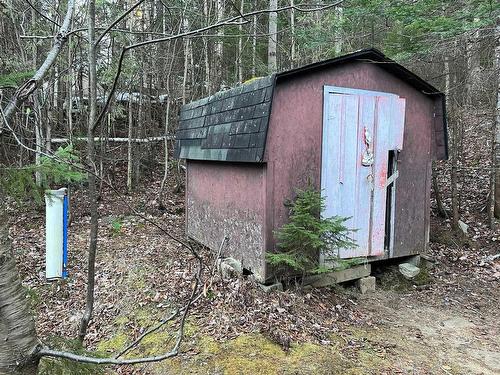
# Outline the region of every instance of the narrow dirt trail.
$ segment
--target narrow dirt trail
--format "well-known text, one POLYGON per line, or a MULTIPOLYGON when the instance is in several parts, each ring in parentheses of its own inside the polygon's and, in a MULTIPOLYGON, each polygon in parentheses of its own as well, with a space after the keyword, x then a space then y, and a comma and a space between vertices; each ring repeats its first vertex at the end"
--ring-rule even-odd
POLYGON ((371 331, 365 330, 364 333, 368 339, 391 346, 393 351, 386 359, 405 373, 460 374, 500 374, 500 342, 498 316, 499 312, 498 307, 494 308, 494 304, 481 312, 468 310, 465 306, 455 308, 448 308, 441 306, 434 306, 429 302, 416 301, 411 294, 405 295, 387 291, 379 291, 361 300, 360 307, 371 313, 373 321, 377 321, 377 328, 371 331))
MULTIPOLYGON (((471 309, 466 304, 446 306, 437 301, 431 301, 418 291, 396 292, 381 289, 357 299, 357 307, 367 315, 362 324, 343 324, 337 332, 331 332, 327 344, 320 344, 309 341, 293 344, 287 352, 263 334, 243 334, 236 338, 219 342, 203 335, 198 337, 187 352, 169 364, 148 366, 142 370, 152 374, 348 374, 356 375, 367 374, 402 374, 425 375, 429 374, 458 375, 494 375, 500 373, 500 339, 497 319, 498 311, 492 308, 496 301, 480 311, 471 309)), ((444 300, 455 297, 447 293, 444 300)))

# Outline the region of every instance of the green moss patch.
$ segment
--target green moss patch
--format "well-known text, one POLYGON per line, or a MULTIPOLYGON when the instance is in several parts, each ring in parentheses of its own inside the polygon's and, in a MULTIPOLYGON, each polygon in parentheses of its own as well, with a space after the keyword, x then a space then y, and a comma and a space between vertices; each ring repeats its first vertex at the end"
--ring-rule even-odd
MULTIPOLYGON (((97 365, 88 364, 84 364, 68 360, 45 357, 41 359, 39 367, 38 374, 43 375, 98 375, 105 374, 105 367, 97 365)), ((46 341, 47 345, 56 349, 69 351, 73 353, 97 357, 105 357, 107 353, 97 352, 90 352, 85 350, 79 341, 66 339, 55 337, 49 337, 46 341)))
POLYGON ((125 335, 125 334, 121 332, 108 339, 100 341, 97 347, 99 351, 111 353, 118 351, 124 348, 128 340, 127 335, 125 335))
POLYGON ((388 290, 396 292, 405 292, 414 289, 415 286, 421 286, 430 284, 434 281, 427 268, 424 264, 420 266, 420 272, 417 276, 410 280, 405 278, 399 271, 397 265, 391 266, 387 268, 381 273, 377 275, 377 280, 380 287, 384 290, 388 290))

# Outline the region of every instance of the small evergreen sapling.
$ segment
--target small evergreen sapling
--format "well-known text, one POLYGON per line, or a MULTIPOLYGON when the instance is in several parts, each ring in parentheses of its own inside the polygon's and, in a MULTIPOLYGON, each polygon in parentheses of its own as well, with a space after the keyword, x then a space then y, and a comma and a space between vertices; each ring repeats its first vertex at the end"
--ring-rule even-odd
POLYGON ((290 211, 289 222, 275 232, 279 252, 266 254, 266 258, 269 263, 277 268, 278 273, 285 274, 293 274, 300 273, 304 275, 310 273, 317 273, 327 271, 319 265, 319 257, 320 253, 326 256, 337 256, 338 248, 348 248, 354 246, 354 242, 348 236, 350 230, 345 225, 346 218, 336 217, 324 218, 320 215, 325 206, 325 197, 311 187, 305 190, 297 190, 297 195, 295 199, 290 205, 290 211))
POLYGON ((72 144, 65 147, 59 147, 55 152, 55 158, 44 156, 40 158, 40 165, 31 164, 20 168, 12 167, 8 167, 0 168, 0 190, 5 194, 19 200, 30 198, 34 199, 38 204, 42 203, 45 190, 61 185, 84 182, 87 178, 87 173, 83 172, 83 165, 81 165, 79 156, 73 149, 72 144), (42 186, 37 186, 35 180, 35 172, 41 173, 42 186))

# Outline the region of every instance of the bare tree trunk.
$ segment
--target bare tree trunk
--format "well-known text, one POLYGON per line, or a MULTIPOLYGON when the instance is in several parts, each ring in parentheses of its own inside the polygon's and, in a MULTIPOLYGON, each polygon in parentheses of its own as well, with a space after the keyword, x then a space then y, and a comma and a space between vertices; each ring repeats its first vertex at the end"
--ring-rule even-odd
POLYGON ((438 215, 443 218, 449 217, 448 216, 442 202, 442 200, 437 177, 437 169, 435 163, 433 163, 432 168, 432 184, 435 200, 436 198, 437 211, 438 215))
POLYGON ((51 119, 48 111, 47 113, 49 116, 46 120, 45 135, 45 148, 48 152, 49 151, 52 149, 51 141, 52 135, 52 128, 51 119))
MULTIPOLYGON (((61 92, 60 88, 61 78, 59 67, 55 64, 54 71, 53 96, 53 105, 52 103, 53 111, 53 116, 55 127, 57 128, 61 121, 61 110, 62 106, 60 105, 61 101, 61 92)), ((52 129, 47 129, 47 142, 51 139, 52 129)), ((51 121, 47 122, 52 126, 51 121)))
MULTIPOLYGON (((33 100, 34 127, 35 133, 35 140, 36 144, 35 145, 35 165, 39 166, 41 161, 41 157, 42 147, 44 143, 42 129, 42 119, 41 112, 39 104, 39 99, 37 95, 34 95, 33 100)), ((36 169, 35 176, 35 181, 37 186, 42 186, 42 175, 40 171, 36 169)))
POLYGON ((5 217, 1 217, 2 213, 0 212, 0 333, 0 374, 36 374, 39 359, 36 355, 41 344, 37 338, 35 327, 24 289, 21 284, 13 254, 12 246, 8 236, 7 222, 5 217))
MULTIPOLYGON (((34 70, 37 68, 38 48, 38 43, 33 43, 32 46, 32 66, 34 70)), ((38 5, 35 1, 33 4, 35 6, 31 9, 31 28, 34 30, 36 27, 37 20, 37 16, 36 12, 33 8, 37 8, 38 10, 38 5)))
POLYGON ((166 94, 168 95, 167 99, 165 117, 165 129, 164 152, 164 161, 165 165, 164 170, 164 175, 161 184, 159 195, 159 209, 166 209, 163 203, 164 193, 168 177, 169 161, 168 144, 169 140, 168 139, 169 125, 170 109, 171 103, 170 94, 166 94))
POLYGON ((334 46, 335 51, 335 55, 338 56, 342 54, 343 40, 342 27, 341 27, 343 19, 343 9, 342 5, 338 5, 340 6, 335 7, 335 16, 337 23, 335 39, 334 46))
POLYGON ((455 117, 454 122, 454 126, 452 140, 453 149, 452 150, 452 161, 450 181, 451 187, 452 221, 452 225, 454 229, 458 229, 458 222, 460 218, 459 213, 459 203, 458 180, 458 164, 459 150, 458 141, 459 141, 457 120, 455 117))
MULTIPOLYGON (((215 58, 214 71, 215 73, 212 78, 212 83, 214 86, 214 90, 215 92, 220 90, 223 79, 222 78, 222 73, 223 45, 223 40, 224 32, 223 28, 219 28, 217 32, 218 37, 217 41, 215 45, 215 58)), ((217 0, 217 22, 222 22, 224 15, 225 5, 224 0, 217 0)))
POLYGON ((256 77, 257 67, 256 68, 257 60, 257 15, 254 15, 252 21, 252 77, 256 77))
MULTIPOLYGON (((452 145, 451 176, 450 174, 451 194, 452 216, 452 226, 455 230, 458 228, 459 213, 458 202, 458 170, 458 148, 459 150, 458 141, 458 133, 457 116, 450 116, 449 124, 451 125, 452 145)), ((445 90, 448 112, 452 113, 451 107, 452 101, 449 96, 451 81, 449 56, 445 53, 444 60, 445 90)))
MULTIPOLYGON (((143 79, 140 80, 141 87, 139 91, 140 96, 139 98, 137 118, 137 136, 141 138, 145 138, 144 129, 144 122, 145 118, 144 113, 144 99, 142 87, 143 87, 143 79)), ((135 164, 134 168, 135 176, 135 185, 138 186, 140 181, 141 175, 141 160, 143 151, 140 142, 135 145, 134 165, 135 164)))
MULTIPOLYGON (((21 42, 20 36, 21 34, 18 29, 19 22, 18 22, 14 16, 14 11, 13 13, 14 6, 13 2, 8 6, 6 7, 8 12, 11 19, 12 25, 14 29, 14 35, 16 39, 19 54, 23 63, 23 65, 25 65, 27 61, 23 44, 21 42)), ((5 7, 5 5, 2 6, 5 7)))
MULTIPOLYGON (((432 181, 432 187, 436 201, 437 209, 437 213, 439 217, 445 218, 449 217, 443 205, 437 176, 438 174, 438 170, 435 162, 433 162, 431 167, 432 181)), ((446 104, 447 109, 449 105, 450 78, 449 61, 448 57, 445 53, 444 60, 444 77, 445 81, 444 83, 445 89, 444 88, 446 104)))
POLYGON ((90 202, 90 230, 88 262, 87 279, 86 306, 84 314, 81 321, 78 338, 83 343, 93 311, 94 299, 95 277, 95 266, 97 247, 98 223, 98 208, 96 178, 97 171, 95 159, 94 128, 93 130, 97 115, 97 98, 96 55, 95 32, 95 20, 96 16, 95 7, 95 0, 89 0, 88 13, 89 18, 88 25, 88 36, 89 54, 88 58, 89 66, 89 113, 87 131, 88 140, 87 143, 87 159, 89 168, 91 172, 88 175, 88 195, 90 202))
POLYGON ((494 125, 492 131, 493 144, 492 157, 493 166, 494 170, 491 176, 490 196, 493 197, 490 212, 490 221, 491 227, 495 226, 494 217, 500 218, 500 14, 497 18, 497 21, 495 31, 496 42, 495 51, 495 67, 497 83, 496 102, 494 125))
POLYGON ((73 130, 73 121, 72 117, 73 103, 73 80, 74 72, 72 66, 72 61, 73 59, 71 45, 71 35, 68 39, 69 41, 68 46, 69 44, 68 53, 68 71, 67 94, 67 110, 68 132, 68 137, 71 145, 72 144, 73 130))
MULTIPOLYGON (((186 89, 187 85, 188 76, 190 61, 189 56, 190 58, 190 43, 191 43, 189 38, 184 38, 184 70, 183 74, 182 97, 182 103, 185 104, 187 99, 186 89)), ((182 32, 187 32, 189 29, 189 22, 188 15, 185 11, 183 15, 182 26, 182 32)), ((219 73, 220 75, 220 70, 219 73)))
MULTIPOLYGON (((133 189, 133 149, 134 145, 132 140, 134 135, 133 132, 133 107, 132 100, 129 100, 128 107, 128 130, 127 165, 127 189, 130 193, 133 189)), ((129 98, 131 98, 131 92, 129 92, 129 98)))
POLYGON ((102 195, 103 187, 104 189, 105 167, 105 163, 104 154, 105 154, 109 139, 109 134, 111 127, 111 113, 108 113, 107 117, 106 126, 102 126, 100 130, 100 136, 99 138, 101 141, 99 145, 100 152, 99 155, 99 186, 98 190, 97 199, 100 200, 102 195))
MULTIPOLYGON (((268 53, 268 73, 273 73, 277 71, 277 53, 276 55, 277 47, 277 13, 272 11, 269 15, 269 22, 268 53)), ((270 0, 269 5, 269 9, 276 9, 278 4, 278 0, 270 0)))
MULTIPOLYGON (((290 12, 290 23, 291 45, 290 66, 293 69, 295 65, 296 53, 296 48, 295 27, 295 10, 292 8, 290 12)), ((294 0, 290 0, 290 4, 293 8, 294 4, 294 0)))
MULTIPOLYGON (((209 58, 208 43, 208 38, 204 36, 203 40, 204 52, 205 75, 205 85, 206 95, 211 95, 211 85, 212 87, 211 79, 210 62, 209 58)), ((210 13, 208 4, 210 0, 203 0, 203 8, 205 20, 207 24, 210 22, 210 13)))
MULTIPOLYGON (((35 143, 36 141, 35 148, 36 151, 35 156, 35 164, 37 167, 40 166, 41 156, 43 141, 43 137, 41 127, 38 116, 35 116, 35 143)), ((37 169, 35 172, 35 177, 36 185, 40 187, 42 184, 42 177, 41 172, 37 169)))
MULTIPOLYGON (((243 65, 242 61, 243 51, 243 39, 242 35, 243 31, 243 27, 241 23, 238 27, 239 33, 238 41, 237 58, 236 60, 238 76, 237 78, 239 83, 243 81, 243 65)), ((240 0, 240 13, 243 14, 244 12, 244 0, 240 0)))
MULTIPOLYGON (((159 209, 166 209, 163 202, 164 198, 164 194, 169 173, 169 146, 170 116, 170 111, 172 102, 171 95, 171 82, 170 80, 175 59, 172 57, 176 55, 177 45, 177 41, 173 42, 174 43, 169 43, 167 51, 167 56, 171 56, 168 70, 166 76, 166 87, 167 99, 165 115, 164 142, 164 175, 162 180, 158 198, 159 202, 159 209)), ((207 88, 210 88, 209 82, 207 80, 207 88)), ((204 2, 206 4, 208 0, 204 2)))

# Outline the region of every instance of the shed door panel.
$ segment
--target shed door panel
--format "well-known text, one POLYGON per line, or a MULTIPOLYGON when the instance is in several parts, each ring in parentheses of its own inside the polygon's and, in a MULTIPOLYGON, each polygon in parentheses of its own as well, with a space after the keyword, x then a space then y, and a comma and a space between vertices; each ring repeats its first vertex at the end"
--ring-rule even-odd
POLYGON ((384 251, 384 240, 386 233, 386 188, 389 150, 401 149, 404 121, 404 100, 395 95, 366 91, 333 88, 325 91, 325 106, 322 151, 322 172, 321 179, 322 193, 326 198, 326 206, 323 217, 340 216, 350 218, 346 223, 354 231, 350 234, 358 246, 353 249, 340 249, 339 254, 341 258, 382 255, 384 251))

